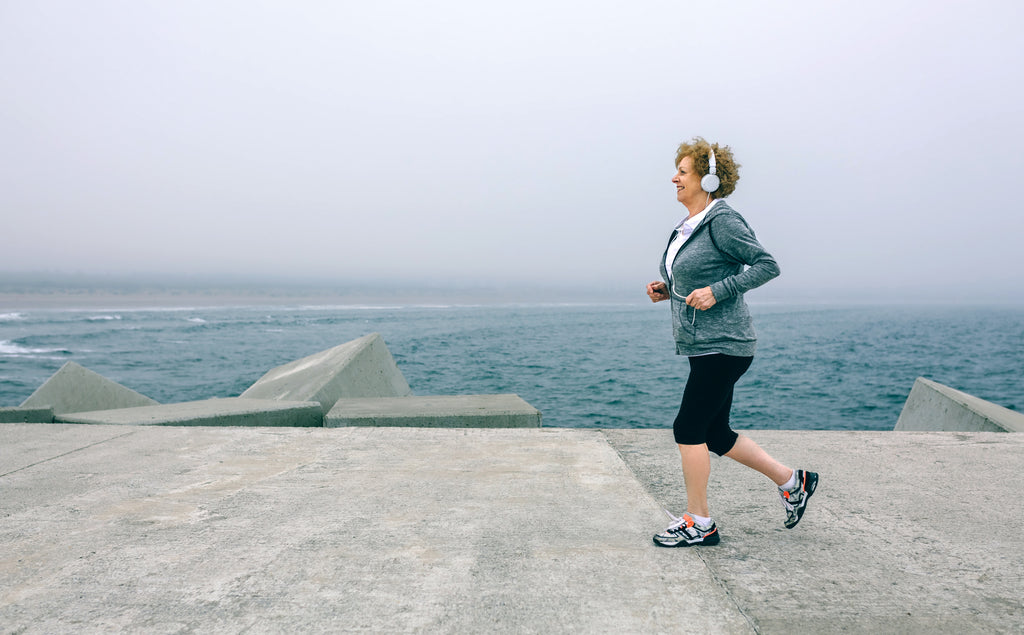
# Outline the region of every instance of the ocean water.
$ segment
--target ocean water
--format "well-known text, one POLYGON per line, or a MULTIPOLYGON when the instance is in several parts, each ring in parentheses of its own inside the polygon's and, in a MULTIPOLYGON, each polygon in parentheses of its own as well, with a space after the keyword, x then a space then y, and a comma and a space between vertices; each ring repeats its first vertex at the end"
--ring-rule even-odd
MULTIPOLYGON (((74 361, 163 403, 239 395, 268 369, 375 331, 381 334, 415 394, 517 393, 542 411, 545 426, 668 428, 675 415, 687 374, 686 359, 675 355, 667 305, 630 305, 411 306, 407 307, 275 306, 110 310, 27 310, 0 314, 0 406, 17 406, 67 361, 74 361)), ((1015 410, 1024 410, 1024 308, 965 309, 956 307, 786 307, 754 304, 752 308, 760 343, 753 366, 737 385, 732 418, 736 429, 808 429, 891 430, 916 377, 924 376, 1015 410)))

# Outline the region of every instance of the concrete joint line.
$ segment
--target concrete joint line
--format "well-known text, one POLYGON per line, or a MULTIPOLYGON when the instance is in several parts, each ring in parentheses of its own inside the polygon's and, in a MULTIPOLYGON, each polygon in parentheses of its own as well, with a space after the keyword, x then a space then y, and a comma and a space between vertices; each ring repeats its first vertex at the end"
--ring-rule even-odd
MULTIPOLYGON (((692 548, 693 551, 713 579, 749 626, 752 632, 759 635, 760 631, 753 620, 743 609, 736 600, 730 589, 700 552, 700 548, 692 548)), ((633 476, 652 504, 656 507, 662 507, 655 498, 653 493, 646 485, 615 445, 611 443, 602 429, 601 435, 607 445, 613 450, 624 466, 633 476)))
POLYGON ((55 460, 69 455, 78 452, 118 439, 131 435, 136 434, 136 431, 132 431, 93 443, 86 446, 79 447, 59 455, 47 458, 0 475, 0 478, 55 460))
POLYGON ((760 635, 760 631, 757 627, 754 621, 743 609, 736 600, 729 587, 719 576, 715 570, 700 552, 700 548, 694 548, 695 553, 707 569, 709 573, 731 602, 739 613, 746 621, 750 627, 753 633, 760 635))

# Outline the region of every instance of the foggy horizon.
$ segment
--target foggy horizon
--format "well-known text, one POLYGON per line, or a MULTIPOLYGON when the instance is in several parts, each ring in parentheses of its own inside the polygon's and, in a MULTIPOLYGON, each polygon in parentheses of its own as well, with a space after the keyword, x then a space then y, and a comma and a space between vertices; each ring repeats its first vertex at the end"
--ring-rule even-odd
POLYGON ((1024 282, 1013 254, 1023 229, 1014 176, 1024 168, 1024 126, 1020 126, 1024 7, 1007 1, 765 5, 755 2, 554 5, 527 0, 511 8, 456 1, 430 7, 408 2, 295 4, 112 2, 9 3, 0 8, 0 62, 8 88, 0 109, 0 208, 3 218, 1 273, 15 277, 268 280, 273 284, 432 285, 438 289, 541 289, 582 302, 609 297, 644 300, 643 285, 659 276, 657 265, 670 231, 685 213, 670 182, 676 145, 697 135, 731 147, 742 167, 736 193, 727 199, 781 264, 782 276, 747 296, 753 302, 799 302, 1010 304, 1024 303, 1024 282))
MULTIPOLYGON (((586 292, 552 283, 508 280, 490 284, 469 280, 404 278, 405 290, 396 289, 394 280, 365 278, 234 275, 216 274, 102 274, 45 271, 41 272, 0 272, 0 311, 33 308, 32 297, 68 297, 68 307, 84 302, 93 294, 100 303, 104 297, 123 297, 137 304, 145 299, 176 296, 222 297, 234 305, 247 298, 254 302, 299 300, 320 298, 341 304, 371 302, 393 305, 430 303, 451 304, 533 303, 556 304, 650 304, 642 286, 603 284, 586 292)), ((818 306, 869 306, 960 305, 964 304, 933 289, 922 289, 879 295, 867 289, 838 291, 826 288, 780 291, 767 286, 746 293, 746 301, 752 305, 791 305, 795 308, 818 306)), ((974 306, 1024 307, 1024 296, 1006 296, 1001 298, 974 298, 974 306)))

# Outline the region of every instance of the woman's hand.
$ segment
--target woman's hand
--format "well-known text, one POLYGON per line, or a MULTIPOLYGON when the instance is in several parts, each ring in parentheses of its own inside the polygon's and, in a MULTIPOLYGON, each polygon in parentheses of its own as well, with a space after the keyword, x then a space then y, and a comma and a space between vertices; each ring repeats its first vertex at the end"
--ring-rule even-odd
POLYGON ((646 288, 647 294, 650 298, 652 302, 660 302, 669 299, 669 293, 666 284, 661 281, 656 281, 647 284, 646 288))
POLYGON ((702 311, 708 310, 718 302, 712 292, 710 287, 693 290, 685 299, 686 304, 702 311))

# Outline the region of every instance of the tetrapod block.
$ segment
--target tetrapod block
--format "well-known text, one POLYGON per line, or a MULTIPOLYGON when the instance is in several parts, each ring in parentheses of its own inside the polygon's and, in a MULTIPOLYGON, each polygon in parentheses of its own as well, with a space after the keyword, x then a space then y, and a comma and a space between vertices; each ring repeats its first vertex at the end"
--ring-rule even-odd
POLYGON ((272 369, 240 395, 246 398, 320 402, 325 413, 329 411, 338 399, 372 397, 404 397, 413 393, 379 334, 374 333, 272 369))

